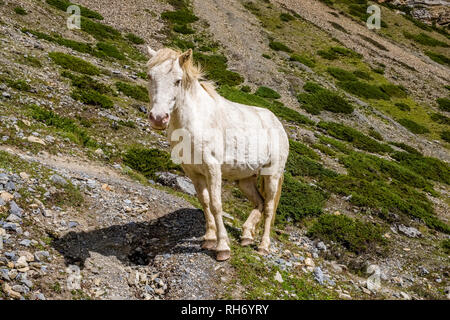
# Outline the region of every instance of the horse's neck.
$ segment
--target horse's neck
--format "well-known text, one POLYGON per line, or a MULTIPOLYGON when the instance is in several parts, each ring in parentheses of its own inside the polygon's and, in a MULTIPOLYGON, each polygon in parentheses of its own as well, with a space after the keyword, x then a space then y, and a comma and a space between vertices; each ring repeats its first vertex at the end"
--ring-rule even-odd
POLYGON ((196 81, 190 90, 186 90, 178 102, 177 106, 172 115, 169 127, 169 133, 177 129, 185 129, 194 133, 196 130, 195 126, 197 122, 196 119, 205 115, 205 111, 202 111, 202 108, 205 108, 205 104, 209 108, 213 108, 215 107, 214 103, 208 103, 212 98, 206 91, 198 81, 196 81))

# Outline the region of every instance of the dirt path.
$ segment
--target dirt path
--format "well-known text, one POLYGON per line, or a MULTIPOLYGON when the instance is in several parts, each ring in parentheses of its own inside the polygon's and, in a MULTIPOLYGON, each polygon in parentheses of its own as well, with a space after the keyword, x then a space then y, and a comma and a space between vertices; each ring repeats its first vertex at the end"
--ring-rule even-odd
MULTIPOLYGON (((62 256, 56 256, 51 268, 63 270, 68 266, 76 265, 80 267, 84 289, 99 299, 153 299, 157 298, 172 299, 213 299, 219 294, 218 275, 226 265, 217 263, 212 252, 201 250, 200 245, 204 229, 203 213, 184 200, 160 190, 140 185, 110 168, 94 163, 65 156, 55 156, 44 153, 37 155, 31 155, 10 147, 0 146, 0 150, 16 155, 29 162, 37 162, 78 185, 85 195, 85 204, 80 208, 70 208, 66 211, 48 210, 51 216, 37 222, 45 230, 51 230, 60 237, 51 244, 62 256), (61 227, 62 221, 76 223, 76 227, 67 229, 61 227)), ((65 298, 57 294, 49 299, 65 298)), ((46 281, 52 281, 50 276, 46 281)))

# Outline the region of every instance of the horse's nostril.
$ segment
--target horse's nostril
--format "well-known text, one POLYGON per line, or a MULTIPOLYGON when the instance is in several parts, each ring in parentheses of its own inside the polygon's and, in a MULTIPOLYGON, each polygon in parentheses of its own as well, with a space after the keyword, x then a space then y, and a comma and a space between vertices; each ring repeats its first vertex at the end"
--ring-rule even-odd
POLYGON ((149 118, 150 116, 150 120, 155 120, 155 119, 152 113, 150 113, 149 118))

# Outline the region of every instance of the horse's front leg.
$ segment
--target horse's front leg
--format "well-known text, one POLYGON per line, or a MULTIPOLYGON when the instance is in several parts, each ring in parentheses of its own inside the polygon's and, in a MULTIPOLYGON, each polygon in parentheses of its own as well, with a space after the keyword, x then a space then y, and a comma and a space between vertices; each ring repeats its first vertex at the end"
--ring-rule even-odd
POLYGON ((218 240, 216 249, 217 253, 216 259, 219 261, 224 261, 229 259, 231 255, 230 250, 229 244, 229 240, 227 234, 223 221, 222 214, 221 191, 222 178, 220 165, 215 165, 208 168, 208 175, 207 179, 208 189, 210 197, 210 203, 212 212, 216 223, 217 235, 218 240))
POLYGON ((191 180, 192 180, 196 190, 197 196, 203 208, 205 218, 206 226, 206 232, 203 238, 202 248, 210 250, 215 249, 217 241, 216 230, 216 224, 213 216, 210 209, 210 198, 205 177, 201 175, 190 175, 191 180))

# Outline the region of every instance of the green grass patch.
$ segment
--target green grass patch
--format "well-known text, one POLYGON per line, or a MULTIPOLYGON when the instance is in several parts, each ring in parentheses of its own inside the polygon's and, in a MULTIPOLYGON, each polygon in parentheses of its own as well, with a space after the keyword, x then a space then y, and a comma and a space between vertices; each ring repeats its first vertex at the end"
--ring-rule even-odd
POLYGON ((445 130, 441 132, 440 135, 440 136, 444 141, 449 142, 450 142, 450 132, 449 130, 445 130))
POLYGON ((450 46, 446 43, 436 39, 424 33, 420 33, 415 35, 408 32, 404 32, 404 34, 405 38, 409 39, 426 46, 437 47, 437 46, 442 47, 448 47, 450 46))
POLYGON ((227 59, 225 56, 217 54, 212 55, 208 55, 196 52, 194 54, 195 59, 201 64, 208 78, 216 82, 220 86, 226 85, 231 86, 235 86, 240 84, 244 82, 244 78, 239 74, 235 72, 228 70, 227 59))
POLYGON ((373 80, 373 77, 367 72, 359 70, 355 70, 354 72, 353 70, 353 74, 357 77, 364 80, 369 80, 367 81, 373 80))
POLYGON ((338 81, 337 85, 344 90, 359 97, 362 97, 367 99, 388 100, 390 99, 390 96, 386 93, 379 87, 375 85, 372 85, 358 80, 356 81, 338 81))
POLYGON ((444 65, 450 66, 450 58, 442 54, 437 53, 429 51, 425 51, 425 53, 429 58, 438 63, 444 65))
POLYGON ((396 160, 404 167, 405 167, 419 175, 425 178, 445 183, 450 185, 450 168, 448 164, 436 158, 422 156, 417 150, 414 152, 396 152, 391 155, 392 158, 396 160))
POLYGON ((376 153, 384 153, 393 151, 392 147, 386 144, 382 144, 355 129, 345 125, 333 122, 326 122, 320 121, 317 126, 321 129, 325 130, 328 134, 338 139, 350 142, 357 148, 371 152, 376 153))
POLYGON ((385 93, 390 97, 405 98, 407 97, 407 93, 405 88, 402 86, 400 86, 392 84, 383 84, 379 86, 381 90, 385 93))
POLYGON ((62 131, 69 134, 69 138, 76 143, 84 146, 91 147, 95 147, 97 144, 88 134, 85 130, 79 127, 74 120, 66 117, 62 117, 50 110, 45 109, 36 105, 31 105, 29 108, 31 117, 36 120, 45 124, 48 126, 53 127, 62 131))
POLYGON ((96 75, 100 74, 100 70, 95 66, 88 62, 80 58, 60 52, 51 52, 47 55, 53 60, 53 62, 65 69, 71 70, 77 72, 90 75, 96 75))
POLYGON ((21 91, 25 91, 26 92, 31 90, 31 86, 26 81, 22 79, 13 80, 6 78, 2 78, 4 77, 0 76, 0 81, 4 82, 8 87, 21 91))
POLYGON ((263 86, 261 86, 256 90, 255 95, 268 99, 277 99, 281 98, 281 95, 274 90, 270 88, 263 86))
POLYGON ((340 68, 333 67, 329 67, 328 69, 327 67, 327 72, 333 76, 335 78, 340 81, 357 81, 357 77, 353 73, 340 68))
POLYGON ((185 34, 194 34, 195 32, 195 30, 194 30, 187 25, 186 24, 180 25, 176 24, 178 25, 174 25, 173 30, 178 33, 185 34))
POLYGON ((301 63, 311 68, 312 68, 315 66, 315 62, 314 60, 307 57, 303 55, 295 54, 295 53, 291 55, 290 58, 291 61, 296 61, 301 63))
POLYGON ((93 79, 92 77, 85 75, 78 76, 70 73, 66 71, 64 71, 61 75, 68 78, 72 80, 72 85, 78 88, 87 90, 88 89, 94 90, 100 93, 105 94, 111 93, 112 91, 110 87, 100 82, 93 79))
POLYGON ((362 55, 350 49, 345 48, 343 47, 336 46, 332 47, 327 50, 320 50, 316 53, 323 58, 329 60, 335 60, 341 57, 347 57, 352 58, 359 59, 363 56, 362 55))
POLYGON ((164 151, 155 148, 151 149, 148 149, 138 146, 129 149, 124 155, 123 160, 126 165, 142 174, 149 179, 156 179, 155 172, 165 172, 169 171, 177 173, 181 173, 181 167, 177 165, 172 162, 170 154, 164 151))
POLYGON ((113 45, 108 43, 102 42, 98 42, 96 45, 98 51, 102 53, 107 56, 115 58, 119 60, 125 60, 125 58, 124 54, 117 49, 116 46, 113 45))
POLYGON ((411 109, 409 105, 405 103, 399 102, 397 103, 395 103, 395 105, 399 110, 404 111, 410 111, 411 109))
POLYGON ((294 51, 291 49, 286 45, 280 42, 276 41, 270 41, 269 44, 269 46, 272 50, 277 51, 281 51, 289 53, 291 53, 294 51))
POLYGON ((415 134, 423 134, 428 133, 431 131, 429 129, 422 125, 421 125, 414 121, 409 119, 403 118, 396 121, 399 123, 410 131, 415 134))
POLYGON ((193 14, 190 10, 186 9, 182 9, 182 10, 173 11, 169 11, 163 12, 160 17, 174 24, 185 25, 191 23, 193 23, 199 20, 199 18, 193 14))
POLYGON ((120 82, 116 82, 115 87, 121 92, 125 95, 134 99, 144 102, 150 102, 147 88, 144 87, 139 85, 133 85, 128 83, 120 82))
MULTIPOLYGON (((104 19, 102 15, 97 12, 87 8, 78 4, 76 4, 80 8, 80 12, 81 16, 89 18, 91 18, 99 20, 103 20, 104 19)), ((68 1, 64 0, 46 0, 47 3, 52 6, 62 11, 66 12, 68 7, 75 4, 68 1)))
POLYGON ((19 6, 14 8, 14 12, 19 15, 26 15, 28 14, 26 10, 23 8, 19 6))
POLYGON ((136 35, 132 33, 129 33, 125 35, 125 38, 132 43, 138 45, 144 44, 145 42, 145 40, 136 35))
POLYGON ((279 223, 283 223, 291 221, 298 222, 305 217, 310 216, 319 216, 323 211, 323 207, 329 196, 327 193, 318 188, 297 180, 289 174, 285 174, 285 177, 279 205, 277 210, 276 221, 279 223))
POLYGON ((450 239, 446 239, 441 241, 441 246, 444 251, 446 254, 450 254, 450 239))
POLYGON ((284 105, 277 101, 271 102, 261 97, 248 93, 242 91, 236 88, 231 87, 227 86, 222 86, 218 91, 222 96, 231 101, 247 105, 255 106, 269 109, 271 111, 277 116, 282 119, 300 124, 309 124, 311 125, 315 123, 308 118, 294 110, 284 106, 284 105))
POLYGON ((301 103, 303 109, 312 114, 320 114, 321 111, 324 110, 336 113, 341 113, 350 114, 353 112, 354 108, 347 100, 342 97, 336 92, 326 89, 317 84, 311 82, 305 83, 304 89, 308 93, 302 93, 297 96, 298 101, 301 103))
POLYGON ((417 155, 422 155, 422 153, 415 148, 404 143, 400 142, 390 142, 390 144, 398 147, 409 153, 417 155))
POLYGON ((442 109, 440 110, 445 111, 450 112, 450 99, 446 98, 438 98, 436 101, 438 105, 439 109, 442 109))
POLYGON ((299 155, 306 156, 314 160, 320 160, 320 156, 312 149, 304 144, 296 141, 294 140, 289 140, 290 150, 291 153, 295 153, 299 155))
POLYGON ((280 19, 285 22, 287 22, 295 20, 295 18, 291 15, 287 13, 281 13, 280 15, 280 19))
POLYGON ((103 41, 107 39, 114 40, 121 39, 121 33, 117 30, 107 25, 97 22, 91 20, 87 18, 81 17, 81 30, 91 35, 96 39, 100 41, 103 41))
POLYGON ((106 95, 102 94, 99 92, 92 89, 75 89, 72 93, 71 95, 73 99, 77 100, 85 104, 91 105, 99 107, 106 109, 110 109, 114 106, 114 102, 108 97, 106 95))
POLYGON ((346 144, 339 141, 330 137, 324 136, 325 135, 320 135, 319 138, 320 143, 325 146, 328 147, 332 148, 338 152, 345 153, 343 154, 348 154, 352 151, 351 150, 346 144))
POLYGON ((337 242, 348 250, 358 254, 374 250, 375 246, 386 245, 386 240, 382 237, 384 229, 380 226, 372 223, 367 223, 357 219, 353 219, 344 215, 336 215, 326 214, 319 217, 313 225, 308 231, 307 236, 314 238, 318 238, 327 242, 337 242))
POLYGON ((438 113, 434 113, 430 115, 431 120, 437 123, 446 125, 450 125, 450 118, 442 114, 438 113))

